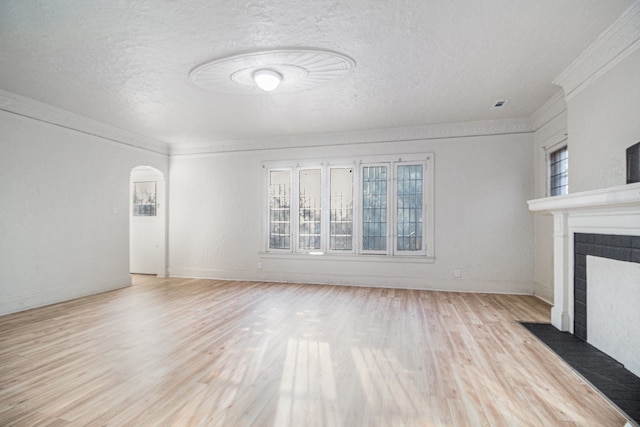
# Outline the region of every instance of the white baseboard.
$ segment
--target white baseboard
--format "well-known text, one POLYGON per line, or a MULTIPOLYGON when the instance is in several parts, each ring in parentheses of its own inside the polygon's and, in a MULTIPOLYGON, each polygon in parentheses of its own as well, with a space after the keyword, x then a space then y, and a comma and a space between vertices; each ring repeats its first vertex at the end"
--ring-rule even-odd
POLYGON ((238 270, 175 268, 169 270, 170 277, 195 278, 221 280, 256 281, 290 283, 298 283, 353 286, 442 291, 524 295, 532 295, 533 284, 529 282, 499 281, 464 279, 431 278, 393 275, 385 276, 377 275, 324 273, 320 275, 316 273, 308 273, 297 271, 258 272, 238 270))

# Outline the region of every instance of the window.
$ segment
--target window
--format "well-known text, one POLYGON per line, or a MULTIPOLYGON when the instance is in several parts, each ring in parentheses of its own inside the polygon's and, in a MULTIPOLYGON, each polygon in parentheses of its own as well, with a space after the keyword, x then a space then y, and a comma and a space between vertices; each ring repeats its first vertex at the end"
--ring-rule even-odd
POLYGON ((299 239, 298 248, 304 250, 317 250, 321 249, 321 215, 322 211, 321 194, 321 169, 305 169, 299 171, 299 192, 298 190, 299 198, 298 208, 299 214, 299 234, 298 232, 299 239))
POLYGON ((396 206, 397 214, 397 250, 408 251, 422 251, 423 223, 423 166, 419 165, 397 165, 397 202, 396 206))
POLYGON ((387 196, 388 166, 364 166, 362 170, 362 250, 367 251, 385 252, 387 248, 387 209, 388 201, 387 196))
POLYGON ((157 193, 156 191, 157 181, 149 181, 145 182, 133 182, 133 216, 157 216, 157 193))
POLYGON ((567 145, 554 151, 549 154, 549 196, 552 196, 568 194, 568 152, 567 145))
POLYGON ((353 168, 330 168, 330 240, 329 249, 336 251, 352 251, 353 245, 353 168))
POLYGON ((290 171, 286 170, 274 170, 269 172, 269 249, 290 249, 291 233, 290 235, 291 225, 291 215, 290 211, 291 201, 290 193, 291 184, 290 171))
POLYGON ((271 163, 265 165, 268 192, 267 199, 267 215, 268 231, 266 251, 275 253, 282 252, 306 254, 339 255, 433 256, 433 154, 420 154, 391 159, 376 157, 316 163, 310 162, 303 164, 271 163))

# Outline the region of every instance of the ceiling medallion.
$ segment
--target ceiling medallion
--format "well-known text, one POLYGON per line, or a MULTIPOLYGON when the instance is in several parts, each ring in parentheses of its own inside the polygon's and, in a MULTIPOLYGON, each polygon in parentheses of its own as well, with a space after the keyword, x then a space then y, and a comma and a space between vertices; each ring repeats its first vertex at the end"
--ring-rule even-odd
POLYGON ((325 50, 305 48, 306 49, 284 49, 253 52, 217 59, 198 66, 190 72, 189 76, 194 83, 208 90, 216 92, 240 94, 264 94, 266 89, 261 89, 257 84, 256 76, 260 77, 270 73, 274 76, 279 75, 279 82, 272 92, 291 92, 302 91, 326 83, 350 72, 355 68, 356 63, 352 58, 336 52, 325 50))

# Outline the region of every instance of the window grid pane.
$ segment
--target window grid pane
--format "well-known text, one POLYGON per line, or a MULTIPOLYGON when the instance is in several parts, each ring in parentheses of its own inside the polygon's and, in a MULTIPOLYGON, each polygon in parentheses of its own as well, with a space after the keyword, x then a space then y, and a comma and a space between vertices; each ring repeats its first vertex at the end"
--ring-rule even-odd
POLYGON ((321 170, 301 170, 299 173, 299 248, 307 250, 321 249, 321 170))
POLYGON ((564 147, 551 153, 549 157, 550 173, 550 187, 549 192, 550 196, 568 194, 568 151, 567 147, 564 147))
POLYGON ((363 238, 363 249, 382 251, 386 250, 387 223, 387 166, 372 166, 363 168, 363 210, 362 214, 363 238))
POLYGON ((352 250, 353 232, 353 168, 332 168, 330 174, 330 250, 352 250))
POLYGON ((423 189, 422 190, 423 176, 423 170, 422 165, 409 165, 405 166, 398 166, 397 173, 397 250, 402 251, 422 251, 422 238, 423 234, 422 221, 423 189))
POLYGON ((269 247, 275 249, 290 249, 290 175, 288 171, 272 171, 270 174, 269 197, 269 247))

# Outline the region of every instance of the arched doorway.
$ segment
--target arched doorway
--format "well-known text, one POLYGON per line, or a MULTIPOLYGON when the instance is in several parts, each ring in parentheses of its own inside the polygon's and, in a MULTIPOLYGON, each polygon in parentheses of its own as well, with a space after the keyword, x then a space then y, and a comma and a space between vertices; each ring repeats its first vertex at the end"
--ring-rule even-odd
POLYGON ((140 274, 153 274, 159 277, 166 277, 166 184, 164 175, 161 171, 149 166, 139 166, 132 169, 130 177, 129 241, 130 251, 130 272, 140 274))

